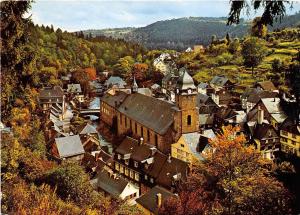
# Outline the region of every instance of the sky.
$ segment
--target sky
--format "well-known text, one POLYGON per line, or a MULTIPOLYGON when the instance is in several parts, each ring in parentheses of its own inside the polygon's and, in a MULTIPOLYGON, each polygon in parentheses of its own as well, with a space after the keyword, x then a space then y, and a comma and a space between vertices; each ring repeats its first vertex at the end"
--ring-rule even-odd
MULTIPOLYGON (((230 8, 229 0, 224 1, 218 0, 192 0, 188 1, 180 0, 125 0, 113 0, 109 1, 99 0, 88 0, 84 1, 66 0, 37 0, 32 4, 32 8, 29 14, 35 24, 53 25, 56 28, 61 28, 62 30, 73 31, 92 29, 98 29, 122 27, 142 27, 157 21, 169 19, 193 16, 210 17, 225 17, 228 15, 230 8)), ((294 2, 293 9, 287 9, 287 14, 293 14, 297 11, 300 11, 300 2, 294 2)), ((245 18, 252 18, 253 16, 261 14, 259 10, 256 14, 252 10, 250 17, 247 16, 245 12, 241 15, 245 18)))

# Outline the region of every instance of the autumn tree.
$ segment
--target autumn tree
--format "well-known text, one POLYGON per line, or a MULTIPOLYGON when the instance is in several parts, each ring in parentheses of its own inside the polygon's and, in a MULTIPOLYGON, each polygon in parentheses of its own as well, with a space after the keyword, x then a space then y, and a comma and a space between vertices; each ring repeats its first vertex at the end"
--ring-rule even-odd
POLYGON ((291 214, 290 204, 291 202, 290 195, 280 182, 273 177, 267 167, 273 164, 262 159, 259 153, 251 146, 245 145, 245 137, 239 134, 239 128, 229 126, 223 128, 223 132, 218 134, 216 138, 212 140, 211 144, 215 151, 206 157, 204 162, 196 165, 192 167, 190 175, 186 183, 181 185, 178 199, 167 199, 160 210, 160 214, 171 214, 170 211, 180 215, 189 214, 268 214, 291 214))
POLYGON ((267 53, 267 49, 265 43, 265 41, 256 37, 249 37, 251 38, 247 38, 242 44, 242 48, 241 52, 244 59, 244 65, 252 68, 252 77, 254 74, 254 68, 258 66, 262 61, 264 57, 265 57, 267 53))
POLYGON ((139 81, 144 81, 146 77, 147 74, 146 74, 148 70, 148 65, 144 63, 135 63, 133 67, 133 73, 135 77, 136 80, 139 81))

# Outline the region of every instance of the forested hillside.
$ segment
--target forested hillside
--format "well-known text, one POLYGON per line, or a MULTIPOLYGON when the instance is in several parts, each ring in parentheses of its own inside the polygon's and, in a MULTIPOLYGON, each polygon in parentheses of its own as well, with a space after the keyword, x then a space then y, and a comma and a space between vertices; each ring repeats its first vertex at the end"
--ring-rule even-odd
MULTIPOLYGON (((223 38, 228 32, 233 37, 237 37, 241 38, 249 33, 249 29, 251 25, 251 21, 247 21, 241 20, 239 25, 226 26, 227 18, 223 17, 219 18, 201 17, 190 17, 188 18, 183 18, 161 21, 156 22, 147 26, 139 28, 123 28, 113 29, 93 30, 83 31, 87 35, 91 33, 92 36, 101 35, 110 36, 114 38, 123 38, 128 41, 133 41, 138 42, 146 46, 146 47, 155 49, 160 48, 183 50, 184 49, 195 44, 199 44, 208 45, 211 40, 211 36, 215 35, 219 38, 223 38)), ((279 20, 272 26, 268 26, 269 32, 278 29, 282 29, 286 27, 297 27, 300 23, 300 13, 286 17, 279 21, 279 20)))

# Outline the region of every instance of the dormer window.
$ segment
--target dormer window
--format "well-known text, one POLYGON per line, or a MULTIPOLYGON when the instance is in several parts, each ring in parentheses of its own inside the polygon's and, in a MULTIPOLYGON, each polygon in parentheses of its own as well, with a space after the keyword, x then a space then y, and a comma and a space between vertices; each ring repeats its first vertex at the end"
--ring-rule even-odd
POLYGON ((134 161, 134 167, 137 168, 138 168, 138 162, 136 161, 134 161))
POLYGON ((188 89, 188 94, 191 94, 191 89, 188 89))
POLYGON ((117 156, 118 160, 120 160, 121 159, 121 155, 119 153, 117 156))
POLYGON ((150 182, 153 183, 154 183, 154 182, 153 178, 150 178, 150 182))
POLYGON ((179 89, 176 89, 177 94, 179 94, 179 89))

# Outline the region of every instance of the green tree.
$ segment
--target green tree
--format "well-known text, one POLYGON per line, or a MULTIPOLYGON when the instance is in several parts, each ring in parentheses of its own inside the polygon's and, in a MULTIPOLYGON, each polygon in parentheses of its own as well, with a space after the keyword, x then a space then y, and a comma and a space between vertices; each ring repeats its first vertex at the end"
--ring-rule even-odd
POLYGON ((234 40, 229 43, 228 50, 231 54, 235 54, 239 52, 241 48, 239 39, 237 38, 234 39, 234 40))
POLYGON ((252 68, 252 77, 254 74, 254 68, 258 66, 262 61, 264 57, 265 57, 267 53, 267 49, 264 40, 254 37, 250 37, 245 40, 242 45, 242 49, 241 52, 244 59, 244 65, 252 68))
POLYGON ((7 117, 9 114, 10 108, 16 97, 22 97, 22 93, 26 85, 30 82, 32 73, 35 67, 35 58, 33 50, 26 44, 28 37, 28 33, 27 29, 31 23, 29 18, 24 18, 23 14, 27 12, 30 8, 30 1, 3 1, 1 4, 1 71, 1 83, 6 83, 2 85, 1 94, 1 114, 3 118, 7 117))

